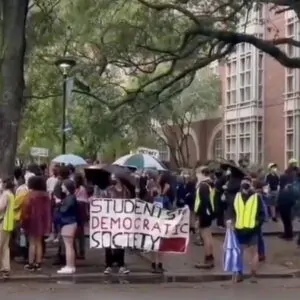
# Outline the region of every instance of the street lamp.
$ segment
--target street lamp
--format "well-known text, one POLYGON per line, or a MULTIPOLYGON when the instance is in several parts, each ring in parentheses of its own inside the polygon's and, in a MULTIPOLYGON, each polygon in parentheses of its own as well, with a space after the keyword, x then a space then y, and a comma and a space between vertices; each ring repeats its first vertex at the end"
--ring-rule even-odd
POLYGON ((65 57, 66 58, 62 58, 55 61, 55 64, 61 72, 63 76, 63 101, 62 114, 63 112, 62 119, 62 154, 66 154, 66 117, 67 89, 67 79, 70 72, 72 68, 76 65, 76 61, 74 59, 65 57))

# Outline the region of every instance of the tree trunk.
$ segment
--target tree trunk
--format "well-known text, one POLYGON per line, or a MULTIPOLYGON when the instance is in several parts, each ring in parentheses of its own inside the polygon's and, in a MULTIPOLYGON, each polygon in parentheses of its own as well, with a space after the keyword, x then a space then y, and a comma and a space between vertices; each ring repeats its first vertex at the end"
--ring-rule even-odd
POLYGON ((17 145, 19 124, 20 124, 22 115, 24 84, 24 60, 26 44, 25 39, 26 20, 29 0, 1 0, 2 19, 1 38, 2 38, 0 52, 1 57, 0 88, 0 151, 1 155, 0 162, 0 177, 9 176, 13 174, 17 145))

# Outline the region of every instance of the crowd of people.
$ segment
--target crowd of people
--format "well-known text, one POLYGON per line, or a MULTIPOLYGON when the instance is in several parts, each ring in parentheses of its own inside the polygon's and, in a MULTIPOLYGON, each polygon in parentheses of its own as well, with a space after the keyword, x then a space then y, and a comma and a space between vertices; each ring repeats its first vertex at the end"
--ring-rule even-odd
MULTIPOLYGON (((92 197, 106 197, 122 199, 137 197, 166 209, 188 206, 191 212, 190 232, 198 237, 198 244, 203 245, 205 255, 203 264, 196 264, 197 268, 210 269, 214 267, 214 254, 212 232, 212 227, 215 221, 217 226, 231 228, 235 231, 239 244, 250 252, 252 277, 256 277, 258 262, 265 259, 264 243, 262 229, 264 223, 268 218, 277 223, 279 215, 285 228, 281 238, 288 240, 293 240, 293 212, 300 194, 300 172, 296 160, 290 160, 288 168, 280 174, 275 163, 269 164, 267 173, 247 171, 245 166, 236 167, 233 162, 229 165, 215 169, 203 165, 192 173, 184 173, 174 176, 170 174, 159 174, 154 171, 132 171, 132 175, 139 179, 134 195, 117 175, 111 174, 108 186, 103 188, 86 181, 83 172, 79 172, 71 165, 54 165, 50 169, 45 166, 31 165, 26 168, 16 168, 14 178, 8 178, 1 181, 0 214, 0 268, 2 276, 7 277, 11 272, 10 260, 17 256, 22 256, 26 271, 39 271, 42 267, 43 257, 48 243, 57 243, 56 260, 52 263, 61 267, 57 272, 61 274, 73 274, 76 270, 76 260, 85 258, 86 242, 85 230, 89 222, 89 202, 92 197)), ((110 274, 116 264, 120 274, 129 274, 125 261, 125 249, 115 249, 105 248, 105 274, 110 274)), ((161 253, 153 253, 152 273, 164 273, 163 258, 161 253)), ((236 281, 242 281, 242 269, 235 275, 236 281)))
MULTIPOLYGON (((177 201, 187 204, 194 214, 196 222, 191 221, 191 226, 197 224, 195 228, 191 228, 192 232, 200 230, 201 243, 203 244, 205 255, 203 264, 196 265, 197 268, 209 269, 214 267, 214 254, 212 232, 212 227, 214 220, 219 227, 233 229, 242 253, 246 250, 251 258, 250 268, 252 277, 255 281, 259 263, 265 260, 265 245, 263 237, 263 224, 268 221, 278 222, 279 217, 283 223, 283 232, 279 237, 287 242, 294 239, 293 224, 293 218, 297 216, 300 197, 300 171, 297 160, 291 159, 286 170, 280 173, 275 163, 270 163, 266 172, 261 169, 251 173, 244 164, 237 165, 233 162, 224 164, 224 168, 213 170, 205 166, 197 169, 195 181, 189 176, 182 178, 177 190, 177 201)), ((243 280, 243 267, 241 258, 240 269, 234 275, 234 280, 238 282, 243 280)), ((297 244, 300 245, 300 239, 298 238, 297 244)))

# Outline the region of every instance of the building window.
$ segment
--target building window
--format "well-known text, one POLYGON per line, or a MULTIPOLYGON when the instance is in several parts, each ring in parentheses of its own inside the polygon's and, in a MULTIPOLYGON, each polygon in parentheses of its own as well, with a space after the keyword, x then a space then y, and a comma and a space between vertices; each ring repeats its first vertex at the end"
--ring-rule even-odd
POLYGON ((251 57, 249 54, 246 58, 241 58, 240 65, 240 80, 239 84, 240 88, 240 102, 247 102, 251 100, 251 87, 252 83, 251 76, 251 57))
POLYGON ((222 131, 220 130, 216 135, 213 142, 213 158, 216 160, 223 158, 223 140, 222 131))
POLYGON ((246 118, 238 119, 234 121, 229 121, 225 126, 225 157, 228 159, 233 159, 234 156, 236 160, 237 159, 247 157, 249 158, 251 162, 262 163, 263 157, 262 152, 263 154, 262 136, 263 132, 262 127, 262 117, 248 117, 246 118))
POLYGON ((287 161, 291 158, 295 157, 295 149, 294 140, 295 130, 294 132, 295 126, 295 116, 293 111, 288 111, 285 119, 286 137, 286 143, 285 147, 286 151, 286 161, 287 161))
MULTIPOLYGON (((299 89, 299 85, 296 81, 296 73, 295 69, 290 69, 286 68, 285 70, 286 75, 285 86, 285 93, 287 98, 293 97, 295 92, 299 89)), ((297 39, 298 35, 297 31, 298 29, 296 25, 299 21, 294 18, 289 18, 286 20, 285 33, 287 38, 290 38, 297 39)), ((292 57, 297 57, 299 54, 298 48, 292 45, 286 43, 285 48, 285 49, 287 56, 292 57)))
POLYGON ((287 26, 287 31, 286 33, 287 37, 293 37, 294 35, 295 25, 293 21, 294 21, 293 18, 292 20, 288 20, 288 22, 292 22, 293 23, 289 23, 287 26))
POLYGON ((238 130, 236 123, 232 122, 228 122, 225 127, 225 158, 228 159, 236 160, 237 142, 236 144, 237 134, 237 128, 238 130))
POLYGON ((292 75, 287 75, 286 82, 286 91, 288 94, 293 93, 294 89, 294 74, 290 74, 292 75))
POLYGON ((236 103, 236 94, 237 84, 237 80, 236 67, 237 69, 236 61, 231 61, 226 64, 226 95, 225 104, 226 106, 231 105, 236 103))

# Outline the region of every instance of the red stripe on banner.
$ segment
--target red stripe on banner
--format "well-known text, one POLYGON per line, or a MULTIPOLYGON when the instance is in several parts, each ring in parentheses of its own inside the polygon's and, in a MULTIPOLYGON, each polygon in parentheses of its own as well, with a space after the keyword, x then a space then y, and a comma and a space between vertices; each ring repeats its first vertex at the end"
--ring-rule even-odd
POLYGON ((164 252, 175 252, 184 253, 186 250, 186 239, 184 238, 161 238, 160 241, 159 250, 157 251, 164 252))

